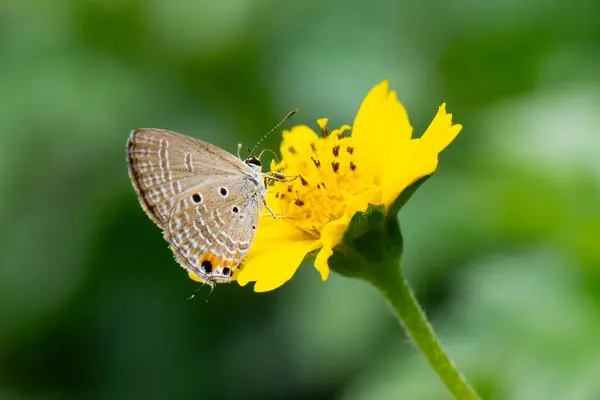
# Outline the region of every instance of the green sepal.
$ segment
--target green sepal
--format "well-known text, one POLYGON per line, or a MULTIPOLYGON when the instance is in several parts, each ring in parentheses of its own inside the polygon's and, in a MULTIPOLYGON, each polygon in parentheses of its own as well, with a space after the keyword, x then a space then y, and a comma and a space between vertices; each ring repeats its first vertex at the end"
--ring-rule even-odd
POLYGON ((365 212, 358 212, 354 214, 346 230, 342 239, 342 243, 351 246, 355 240, 367 234, 373 230, 381 229, 385 220, 385 209, 384 205, 377 205, 369 204, 365 212))
POLYGON ((397 215, 401 209, 408 201, 420 186, 428 180, 432 175, 432 174, 423 177, 414 182, 403 191, 400 194, 392 204, 390 208, 387 216, 388 220, 397 218, 397 215))
POLYGON ((362 278, 373 284, 388 300, 408 336, 423 353, 446 387, 457 399, 479 400, 478 394, 461 373, 443 348, 406 280, 400 263, 403 250, 403 240, 397 214, 415 192, 430 176, 426 176, 416 181, 400 194, 386 213, 384 206, 369 204, 366 211, 354 214, 338 246, 336 246, 328 262, 331 269, 343 275, 362 278))
POLYGON ((387 212, 384 205, 377 205, 369 204, 366 211, 354 213, 339 245, 334 248, 333 254, 329 259, 328 264, 331 269, 345 276, 359 277, 374 282, 387 278, 392 271, 388 271, 389 265, 398 265, 403 251, 403 240, 397 215, 400 210, 415 192, 431 175, 418 180, 404 190, 394 202, 387 212))

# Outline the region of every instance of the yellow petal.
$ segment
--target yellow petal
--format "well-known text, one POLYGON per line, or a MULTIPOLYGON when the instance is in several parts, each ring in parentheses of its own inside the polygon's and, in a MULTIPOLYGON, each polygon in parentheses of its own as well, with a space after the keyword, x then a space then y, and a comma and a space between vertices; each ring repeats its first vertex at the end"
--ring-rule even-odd
MULTIPOLYGON (((395 173, 386 176, 385 180, 381 182, 382 190, 382 201, 386 208, 390 206, 398 197, 402 191, 408 187, 411 183, 425 175, 415 176, 420 174, 418 171, 422 166, 425 161, 422 156, 424 154, 423 149, 423 142, 419 139, 414 139, 406 143, 402 153, 402 156, 395 160, 394 165, 387 167, 395 173), (416 162, 420 165, 415 165, 416 162)), ((435 170, 435 165, 432 169, 435 170)))
POLYGON ((333 248, 339 244, 348 225, 349 219, 345 216, 338 220, 330 222, 324 227, 321 233, 321 240, 320 240, 322 247, 315 260, 315 267, 320 274, 323 281, 325 281, 328 277, 330 272, 328 264, 328 259, 333 253, 333 248))
POLYGON ((269 250, 277 244, 281 242, 296 241, 301 241, 311 239, 311 237, 301 230, 296 227, 285 219, 276 219, 269 215, 260 218, 256 236, 251 249, 245 260, 247 261, 269 250))
MULTIPOLYGON (((299 126, 294 126, 291 131, 283 130, 283 140, 281 146, 281 151, 282 159, 286 159, 289 161, 295 161, 298 157, 295 155, 302 155, 303 158, 305 154, 310 154, 311 150, 311 143, 315 143, 319 140, 319 136, 310 128, 304 125, 299 126)), ((304 161, 303 159, 297 161, 304 161)))
POLYGON ((279 287, 291 279, 303 260, 306 254, 318 248, 318 242, 312 239, 299 241, 274 242, 269 250, 263 252, 246 262, 238 277, 239 284, 243 286, 252 281, 256 282, 254 289, 255 292, 263 292, 273 290, 279 287))
POLYGON ((344 216, 338 220, 332 221, 325 225, 321 233, 321 241, 322 248, 317 255, 315 261, 315 267, 321 275, 323 282, 328 278, 330 271, 328 264, 328 260, 333 253, 333 249, 340 243, 346 230, 352 218, 356 212, 365 212, 369 204, 381 204, 382 195, 380 188, 373 188, 372 191, 361 196, 355 196, 346 199, 346 208, 344 216))
POLYGON ((197 282, 201 282, 202 284, 202 282, 193 272, 189 271, 188 270, 188 274, 189 278, 197 282))
POLYGON ((411 158, 410 166, 409 170, 412 178, 408 184, 409 185, 424 176, 432 174, 436 170, 438 162, 438 154, 442 151, 454 140, 462 129, 462 125, 458 124, 452 125, 452 115, 446 113, 445 102, 439 109, 435 117, 417 144, 417 149, 411 158))
POLYGON ((333 248, 329 246, 321 248, 322 249, 318 253, 314 262, 315 267, 320 274, 323 281, 328 279, 330 273, 330 269, 328 263, 329 258, 333 255, 333 248))
POLYGON ((422 137, 422 139, 428 142, 428 146, 430 146, 431 151, 438 153, 447 147, 456 137, 462 129, 462 125, 458 124, 454 125, 452 123, 452 114, 446 113, 446 105, 444 102, 439 108, 437 113, 434 119, 431 123, 422 137))
MULTIPOLYGON (((280 203, 276 197, 278 193, 274 190, 269 190, 266 196, 267 200, 267 204, 276 215, 281 215, 281 210, 280 203)), ((269 211, 265 208, 263 211, 264 216, 259 219, 258 233, 262 232, 260 228, 264 225, 269 225, 273 218, 269 211)))
POLYGON ((419 179, 435 172, 438 164, 438 154, 448 146, 456 137, 462 128, 462 125, 452 125, 452 115, 446 113, 445 104, 441 105, 435 117, 421 139, 414 139, 409 142, 408 149, 401 164, 396 167, 399 172, 389 180, 384 183, 384 201, 387 207, 394 201, 403 190, 419 179))
POLYGON ((307 253, 317 248, 314 239, 285 220, 265 217, 260 220, 257 234, 250 252, 244 262, 244 267, 239 272, 237 279, 239 284, 243 286, 252 281, 257 282, 254 289, 258 292, 272 290, 280 286, 291 278, 307 253))
POLYGON ((405 143, 411 139, 412 129, 405 109, 398 100, 395 91, 389 92, 387 81, 383 81, 372 89, 364 100, 359 110, 354 123, 352 137, 358 142, 356 147, 362 150, 357 154, 362 160, 370 163, 373 171, 381 174, 383 179, 396 171, 390 170, 389 166, 391 161, 398 160, 405 143))
POLYGON ((363 212, 367 210, 369 204, 376 205, 382 204, 382 192, 381 188, 373 186, 369 191, 365 193, 360 196, 356 196, 346 199, 346 204, 345 217, 347 217, 349 222, 356 212, 363 212))

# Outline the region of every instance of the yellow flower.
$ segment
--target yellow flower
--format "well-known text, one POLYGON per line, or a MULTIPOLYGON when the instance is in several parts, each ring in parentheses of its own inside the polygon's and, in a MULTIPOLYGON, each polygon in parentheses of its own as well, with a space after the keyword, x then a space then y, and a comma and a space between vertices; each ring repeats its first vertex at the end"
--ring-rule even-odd
POLYGON ((462 125, 452 125, 451 114, 447 114, 443 103, 429 127, 420 139, 413 139, 407 113, 398 100, 394 91, 389 92, 387 80, 372 89, 361 105, 352 128, 346 125, 329 133, 326 119, 317 120, 321 130, 319 135, 306 126, 297 126, 283 133, 280 163, 272 163, 270 170, 300 177, 290 182, 276 182, 268 188, 267 203, 276 214, 285 217, 278 220, 268 215, 261 218, 253 246, 237 276, 240 286, 255 281, 254 291, 261 292, 277 289, 291 278, 307 254, 319 249, 314 265, 324 281, 330 274, 328 260, 339 243, 351 219, 356 212, 365 211, 369 204, 390 206, 406 188, 419 179, 436 171, 439 153, 448 146, 461 130, 462 125))

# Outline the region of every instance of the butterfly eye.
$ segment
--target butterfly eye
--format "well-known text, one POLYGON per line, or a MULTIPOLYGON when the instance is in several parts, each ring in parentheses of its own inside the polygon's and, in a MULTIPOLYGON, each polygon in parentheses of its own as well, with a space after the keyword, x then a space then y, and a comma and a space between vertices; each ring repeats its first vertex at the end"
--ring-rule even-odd
POLYGON ((220 194, 224 197, 226 197, 228 193, 227 189, 223 187, 221 187, 220 190, 220 194))
POLYGON ((192 195, 192 201, 197 204, 201 203, 202 199, 201 195, 197 193, 192 195))
POLYGON ((260 167, 261 165, 261 164, 260 160, 254 157, 249 159, 248 158, 245 162, 246 164, 251 165, 252 165, 260 167))

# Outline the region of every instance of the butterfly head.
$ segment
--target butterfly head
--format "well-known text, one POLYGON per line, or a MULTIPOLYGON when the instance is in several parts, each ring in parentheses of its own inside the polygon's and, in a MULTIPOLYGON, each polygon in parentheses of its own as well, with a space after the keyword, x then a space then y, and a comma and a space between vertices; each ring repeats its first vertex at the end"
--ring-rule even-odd
POLYGON ((254 170, 261 172, 262 166, 260 159, 255 156, 251 153, 249 158, 248 158, 243 162, 247 165, 254 170))

